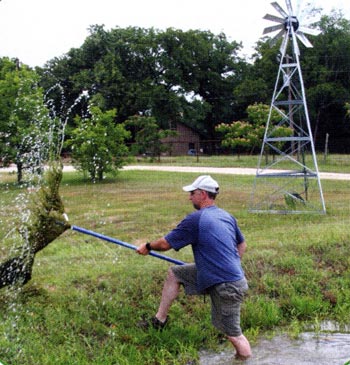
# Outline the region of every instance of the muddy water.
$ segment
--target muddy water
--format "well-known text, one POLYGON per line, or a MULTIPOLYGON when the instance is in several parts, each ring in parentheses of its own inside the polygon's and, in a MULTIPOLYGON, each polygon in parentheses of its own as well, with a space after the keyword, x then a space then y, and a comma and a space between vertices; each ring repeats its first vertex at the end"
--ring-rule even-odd
POLYGON ((233 351, 224 352, 213 354, 202 352, 200 360, 200 365, 232 365, 240 363, 246 365, 343 365, 350 360, 350 333, 323 333, 317 334, 309 332, 301 333, 299 340, 291 340, 287 335, 280 335, 270 339, 261 339, 252 347, 253 357, 245 362, 241 362, 234 359, 233 351))

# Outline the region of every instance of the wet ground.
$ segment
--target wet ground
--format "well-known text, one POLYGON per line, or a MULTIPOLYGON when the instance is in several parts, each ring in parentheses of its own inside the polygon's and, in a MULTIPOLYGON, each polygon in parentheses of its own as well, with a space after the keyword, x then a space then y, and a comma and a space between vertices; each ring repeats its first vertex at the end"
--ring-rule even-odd
POLYGON ((350 333, 322 333, 318 334, 306 332, 300 335, 300 339, 294 340, 285 335, 280 335, 270 339, 264 339, 260 340, 252 347, 253 357, 247 361, 243 362, 234 359, 233 351, 224 352, 213 354, 203 352, 201 355, 200 365, 233 365, 237 364, 252 365, 344 365, 350 362, 350 333))

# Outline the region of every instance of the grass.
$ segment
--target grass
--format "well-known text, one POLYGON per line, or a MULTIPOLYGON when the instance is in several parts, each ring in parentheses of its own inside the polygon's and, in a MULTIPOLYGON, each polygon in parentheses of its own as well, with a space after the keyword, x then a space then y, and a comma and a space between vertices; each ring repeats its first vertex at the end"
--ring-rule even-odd
MULTIPOLYGON (((252 168, 257 168, 258 156, 254 155, 243 155, 239 156, 235 155, 217 156, 211 156, 201 155, 199 156, 172 156, 174 157, 165 156, 161 157, 160 162, 154 160, 153 164, 181 166, 193 166, 216 167, 229 167, 252 168)), ((327 172, 350 173, 350 159, 349 155, 331 154, 325 156, 321 154, 317 156, 319 172, 327 172)), ((295 169, 297 165, 285 162, 280 162, 276 168, 288 169, 289 168, 295 169)), ((133 164, 148 164, 151 162, 149 158, 138 158, 133 161, 133 164)), ((311 155, 307 155, 305 161, 308 166, 313 166, 311 159, 311 155)))
MULTIPOLYGON (((22 288, 0 290, 0 362, 6 365, 119 364, 194 364, 198 362, 198 352, 202 349, 217 350, 228 345, 210 324, 210 304, 201 297, 186 297, 182 293, 171 309, 170 327, 160 333, 153 330, 143 331, 136 325, 142 316, 153 314, 158 305, 163 281, 170 263, 150 257, 141 257, 133 251, 77 232, 68 231, 36 255, 32 280, 22 288)), ((348 255, 349 237, 350 189, 347 181, 322 181, 327 209, 327 215, 284 215, 250 214, 247 206, 254 177, 244 176, 212 175, 220 182, 222 193, 216 203, 236 216, 249 246, 243 264, 251 288, 242 309, 242 323, 245 334, 253 342, 261 334, 281 328, 293 334, 302 330, 304 323, 318 323, 324 319, 345 323, 350 322, 350 260, 348 255)), ((193 208, 180 188, 193 180, 198 174, 136 171, 121 171, 116 178, 107 179, 101 184, 93 184, 85 181, 76 173, 65 173, 61 187, 61 196, 71 223, 136 245, 163 235, 175 226, 193 208)), ((13 242, 5 239, 5 234, 12 227, 16 208, 16 199, 23 191, 14 184, 15 176, 0 174, 1 211, 0 215, 2 244, 0 252, 0 262, 6 255, 13 242)), ((165 253, 187 263, 192 260, 191 250, 187 248, 178 252, 165 253)))

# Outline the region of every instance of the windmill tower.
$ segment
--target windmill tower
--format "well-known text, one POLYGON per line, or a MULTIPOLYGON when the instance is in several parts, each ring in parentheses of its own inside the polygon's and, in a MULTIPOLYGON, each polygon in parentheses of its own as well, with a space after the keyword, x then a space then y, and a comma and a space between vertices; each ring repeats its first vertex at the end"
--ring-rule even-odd
POLYGON ((270 3, 282 17, 266 14, 263 18, 279 24, 264 28, 264 34, 279 31, 271 40, 275 43, 281 38, 279 61, 279 67, 264 136, 255 179, 250 207, 250 212, 289 213, 326 213, 325 206, 311 130, 299 57, 300 53, 298 41, 308 48, 313 46, 304 34, 318 35, 320 31, 301 26, 293 10, 290 0, 286 0, 287 12, 276 2, 270 3))

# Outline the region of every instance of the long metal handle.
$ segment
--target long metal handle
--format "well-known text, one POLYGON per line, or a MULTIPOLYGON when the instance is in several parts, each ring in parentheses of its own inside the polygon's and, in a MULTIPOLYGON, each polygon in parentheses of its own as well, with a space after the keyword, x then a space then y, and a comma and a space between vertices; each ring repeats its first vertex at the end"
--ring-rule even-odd
MULTIPOLYGON (((71 225, 71 229, 78 232, 93 236, 100 239, 117 244, 124 247, 134 250, 138 249, 137 248, 137 247, 133 245, 105 235, 77 226, 73 225, 71 225)), ((170 257, 159 254, 152 251, 148 254, 150 255, 157 258, 173 263, 177 265, 184 265, 185 263, 179 260, 174 259, 170 257)))

